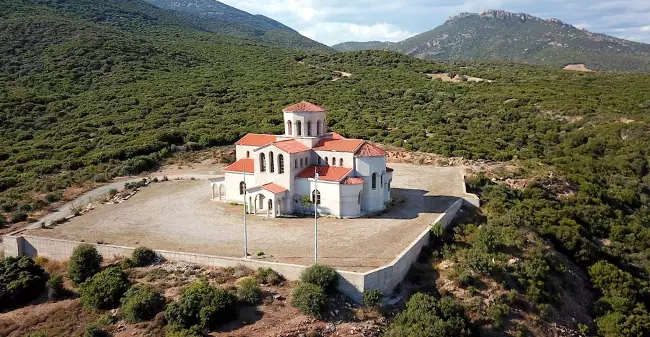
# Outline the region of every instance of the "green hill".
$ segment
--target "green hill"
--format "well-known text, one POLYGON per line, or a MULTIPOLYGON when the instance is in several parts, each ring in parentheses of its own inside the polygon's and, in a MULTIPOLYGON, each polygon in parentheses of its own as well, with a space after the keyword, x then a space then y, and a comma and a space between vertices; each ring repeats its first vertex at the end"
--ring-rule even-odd
MULTIPOLYGON (((328 128, 349 137, 358 137, 401 148, 487 162, 508 162, 486 175, 469 178, 467 187, 481 194, 484 205, 473 215, 466 209, 466 224, 437 256, 453 260, 455 282, 467 288, 462 294, 481 293, 463 304, 480 331, 514 333, 526 328, 547 331, 557 325, 605 336, 649 335, 650 187, 650 93, 650 75, 570 72, 541 66, 488 62, 432 62, 389 51, 322 53, 283 48, 211 32, 208 20, 156 8, 144 2, 105 0, 70 1, 15 0, 0 9, 0 139, 0 227, 13 226, 27 215, 52 206, 72 186, 150 171, 175 153, 231 144, 247 132, 280 133, 283 128, 281 108, 304 99, 329 108, 328 128), (445 72, 488 79, 492 82, 443 82, 426 75, 445 72), (503 287, 498 293, 486 294, 482 285, 503 287), (335 70, 352 74, 332 82, 335 70), (497 181, 525 182, 518 189, 497 181), (582 289, 588 297, 571 297, 574 289, 582 289), (587 316, 573 321, 574 309, 587 316), (580 278, 579 285, 567 281, 580 278)), ((437 292, 436 277, 419 274, 424 263, 417 263, 412 274, 429 291, 437 292)))
POLYGON ((338 44, 333 45, 332 48, 338 51, 345 52, 349 51, 372 50, 390 50, 394 43, 390 42, 374 41, 369 41, 367 42, 346 42, 338 44))
MULTIPOLYGON (((443 24, 430 31, 422 33, 402 41, 378 46, 421 58, 444 60, 493 60, 521 62, 559 67, 563 67, 568 64, 585 64, 588 69, 607 71, 650 72, 650 45, 581 30, 555 19, 542 19, 526 14, 490 10, 479 14, 471 13, 463 13, 450 19, 443 24)), ((377 49, 376 42, 335 45, 336 50, 367 49, 377 49)))

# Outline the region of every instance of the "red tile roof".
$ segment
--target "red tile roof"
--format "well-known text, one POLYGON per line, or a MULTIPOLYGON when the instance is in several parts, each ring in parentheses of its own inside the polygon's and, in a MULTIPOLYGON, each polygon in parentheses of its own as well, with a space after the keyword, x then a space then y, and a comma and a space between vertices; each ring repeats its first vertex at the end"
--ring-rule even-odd
POLYGON ((326 109, 317 105, 304 101, 301 102, 297 103, 286 108, 281 111, 286 112, 322 112, 326 111, 326 109))
POLYGON ((351 185, 362 184, 364 183, 364 179, 359 177, 347 177, 342 183, 342 184, 351 185))
POLYGON ((329 166, 320 166, 310 165, 297 175, 298 178, 314 178, 315 174, 315 167, 319 175, 319 180, 326 181, 339 182, 349 174, 353 170, 350 168, 339 167, 329 166))
POLYGON ((331 133, 326 134, 330 136, 329 138, 336 140, 345 139, 347 139, 346 138, 339 134, 335 132, 329 132, 331 133))
POLYGON ((225 168, 224 169, 225 172, 237 172, 254 173, 254 160, 249 158, 245 158, 239 160, 225 168))
POLYGON ((287 191, 287 189, 280 185, 273 183, 269 183, 262 185, 261 188, 266 190, 270 192, 275 194, 277 193, 281 193, 287 191))
POLYGON ((355 154, 359 157, 371 157, 386 156, 387 154, 384 150, 375 145, 365 142, 358 150, 355 154))
POLYGON ((273 143, 273 145, 282 150, 290 154, 302 152, 311 150, 308 147, 296 140, 284 140, 286 141, 282 141, 273 143))
POLYGON ((257 146, 263 146, 271 143, 276 141, 277 136, 273 135, 263 134, 257 134, 249 133, 243 137, 235 143, 236 145, 257 146))
POLYGON ((391 167, 386 167, 386 172, 392 172, 395 170, 391 168, 389 168, 391 167))
POLYGON ((365 142, 364 140, 354 139, 323 139, 312 149, 319 151, 330 151, 347 152, 351 152, 355 153, 365 142))

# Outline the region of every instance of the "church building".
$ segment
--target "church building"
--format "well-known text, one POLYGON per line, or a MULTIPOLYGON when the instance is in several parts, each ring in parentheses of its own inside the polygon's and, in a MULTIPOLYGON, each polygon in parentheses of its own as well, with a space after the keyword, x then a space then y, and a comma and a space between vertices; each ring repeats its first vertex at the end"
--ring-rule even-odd
POLYGON ((361 139, 349 139, 327 129, 327 111, 322 107, 306 102, 300 102, 284 109, 284 135, 247 134, 236 143, 236 162, 224 169, 225 175, 224 180, 213 183, 213 199, 227 202, 246 203, 248 213, 266 215, 272 217, 300 213, 313 213, 315 203, 319 214, 343 218, 351 218, 383 210, 390 199, 390 189, 392 178, 392 169, 386 167, 387 156, 385 151, 361 139))

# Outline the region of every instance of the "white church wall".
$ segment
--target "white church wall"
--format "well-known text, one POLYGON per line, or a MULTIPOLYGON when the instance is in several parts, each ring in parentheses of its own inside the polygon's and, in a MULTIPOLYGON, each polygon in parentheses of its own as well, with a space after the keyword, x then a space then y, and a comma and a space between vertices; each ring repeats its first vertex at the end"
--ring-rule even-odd
POLYGON ((237 160, 247 158, 253 158, 254 154, 254 150, 259 147, 255 146, 237 145, 236 146, 236 158, 237 160), (249 157, 247 157, 247 152, 249 155, 249 157))
MULTIPOLYGON (((319 207, 319 214, 338 216, 341 214, 340 203, 340 192, 339 188, 340 184, 336 182, 318 181, 317 188, 321 196, 321 203, 319 207)), ((306 195, 310 197, 310 200, 315 187, 315 181, 312 179, 297 179, 295 186, 296 186, 295 195, 299 203, 302 196, 306 195)), ((300 211, 300 205, 298 205, 298 211, 300 211)))
POLYGON ((313 154, 314 161, 313 163, 317 165, 319 156, 321 159, 321 165, 325 165, 325 160, 327 157, 327 165, 331 166, 335 166, 339 167, 341 157, 343 160, 343 167, 350 168, 354 168, 354 153, 348 152, 326 151, 314 151, 314 156, 313 154), (336 165, 332 165, 332 158, 336 158, 336 165))
POLYGON ((385 173, 386 161, 386 157, 359 157, 355 158, 355 163, 356 171, 359 176, 363 177, 365 181, 363 185, 362 204, 362 211, 369 212, 378 211, 384 209, 385 197, 384 189, 381 184, 381 177, 382 173, 385 173), (372 190, 372 174, 377 173, 376 188, 372 190))
POLYGON ((361 215, 361 206, 359 202, 359 194, 363 188, 363 184, 352 185, 348 185, 340 184, 340 217, 357 217, 361 215))
POLYGON ((284 113, 284 122, 285 136, 298 137, 298 141, 300 137, 317 137, 317 124, 319 120, 321 124, 321 135, 327 132, 326 121, 326 112, 293 112, 291 113, 284 113), (308 123, 311 122, 311 135, 309 135, 308 128, 308 123), (298 135, 298 122, 300 122, 301 131, 298 135), (291 123, 291 133, 288 132, 289 126, 289 120, 291 123))
MULTIPOLYGON (((244 203, 243 195, 239 194, 240 190, 239 188, 240 182, 244 181, 244 173, 236 172, 225 172, 225 197, 226 197, 225 201, 231 202, 244 203)), ((245 181, 248 188, 253 187, 255 179, 253 174, 247 173, 245 175, 245 181)))

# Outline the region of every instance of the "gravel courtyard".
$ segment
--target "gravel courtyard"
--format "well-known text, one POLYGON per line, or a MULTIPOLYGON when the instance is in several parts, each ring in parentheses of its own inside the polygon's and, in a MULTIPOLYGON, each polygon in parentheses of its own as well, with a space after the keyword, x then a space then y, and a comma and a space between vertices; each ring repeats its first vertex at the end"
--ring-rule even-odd
MULTIPOLYGON (((243 256, 243 236, 242 206, 235 206, 210 200, 210 183, 204 180, 183 180, 156 183, 144 188, 132 198, 122 204, 108 205, 97 205, 96 209, 52 229, 31 229, 25 234, 91 242, 99 242, 128 246, 144 245, 151 248, 236 257, 243 256)), ((352 271, 367 271, 390 262, 404 249, 458 197, 463 195, 463 182, 460 168, 442 168, 401 164, 390 164, 394 169, 392 195, 395 201, 388 212, 378 216, 356 219, 319 218, 319 262, 352 271)), ((266 260, 302 264, 310 264, 313 260, 313 218, 286 218, 270 219, 265 217, 248 215, 248 226, 249 253, 263 252, 267 255, 266 260)))

